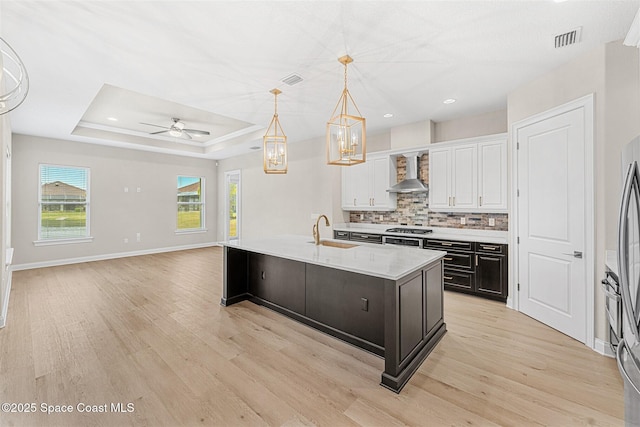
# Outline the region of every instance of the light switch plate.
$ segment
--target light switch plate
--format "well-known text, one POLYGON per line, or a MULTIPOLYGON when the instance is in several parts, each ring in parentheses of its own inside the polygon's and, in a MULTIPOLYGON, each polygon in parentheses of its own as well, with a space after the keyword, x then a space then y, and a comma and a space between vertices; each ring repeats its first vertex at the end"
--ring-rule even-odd
POLYGON ((495 218, 489 218, 489 226, 495 226, 495 218))
POLYGON ((460 220, 460 224, 462 225, 466 225, 466 219, 465 217, 461 217, 460 220))

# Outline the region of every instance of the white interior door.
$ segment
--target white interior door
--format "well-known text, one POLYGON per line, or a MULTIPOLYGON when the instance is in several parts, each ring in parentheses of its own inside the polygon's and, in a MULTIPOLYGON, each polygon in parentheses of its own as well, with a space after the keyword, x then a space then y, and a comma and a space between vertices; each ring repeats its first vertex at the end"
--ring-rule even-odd
POLYGON ((520 289, 517 297, 520 311, 584 343, 587 338, 587 261, 584 256, 586 239, 585 214, 588 208, 585 202, 585 128, 584 107, 558 114, 517 129, 516 137, 519 144, 517 151, 518 225, 518 281, 520 289))

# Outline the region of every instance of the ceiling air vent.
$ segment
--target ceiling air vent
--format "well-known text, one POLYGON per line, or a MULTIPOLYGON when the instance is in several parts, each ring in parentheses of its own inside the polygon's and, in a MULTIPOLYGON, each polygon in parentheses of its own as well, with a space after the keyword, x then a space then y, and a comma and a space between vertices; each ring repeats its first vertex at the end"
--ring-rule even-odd
POLYGON ((578 28, 562 34, 555 36, 555 48, 559 48, 567 46, 581 42, 581 35, 582 27, 578 27, 578 28))
POLYGON ((286 85, 292 86, 302 81, 302 77, 294 73, 286 77, 281 80, 282 82, 288 84, 286 85))

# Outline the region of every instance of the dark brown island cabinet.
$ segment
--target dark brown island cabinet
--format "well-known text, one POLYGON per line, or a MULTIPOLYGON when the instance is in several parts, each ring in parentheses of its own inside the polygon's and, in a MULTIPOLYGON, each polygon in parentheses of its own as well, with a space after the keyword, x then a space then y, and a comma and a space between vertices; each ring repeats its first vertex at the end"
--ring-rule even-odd
POLYGON ((227 245, 224 249, 224 286, 221 306, 227 306, 245 300, 261 305, 349 343, 384 358, 385 368, 382 374, 381 385, 396 392, 400 391, 446 332, 443 314, 443 268, 442 257, 434 257, 434 261, 396 280, 351 272, 312 263, 298 261, 237 248, 227 245))

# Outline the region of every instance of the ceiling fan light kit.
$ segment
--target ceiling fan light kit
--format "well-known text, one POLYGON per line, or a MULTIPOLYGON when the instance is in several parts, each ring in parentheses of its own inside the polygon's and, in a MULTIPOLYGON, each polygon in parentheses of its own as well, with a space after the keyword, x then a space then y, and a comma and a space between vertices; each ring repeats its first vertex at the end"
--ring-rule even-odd
POLYGON ((326 138, 327 164, 343 166, 349 166, 365 162, 366 160, 366 121, 360 112, 349 92, 347 86, 347 65, 353 61, 352 57, 346 55, 337 60, 344 65, 344 88, 338 102, 326 127, 326 138))
POLYGON ((264 172, 268 174, 286 174, 288 166, 287 138, 280 124, 277 111, 277 96, 282 93, 279 89, 273 89, 269 92, 274 95, 274 114, 272 119, 263 138, 263 164, 264 172))
POLYGON ((156 135, 168 133, 171 137, 181 138, 192 139, 192 135, 199 136, 209 136, 211 132, 197 129, 187 129, 181 119, 177 118, 172 118, 173 124, 169 127, 148 123, 140 123, 142 124, 157 127, 163 128, 165 130, 154 132, 148 133, 151 135, 156 135))

